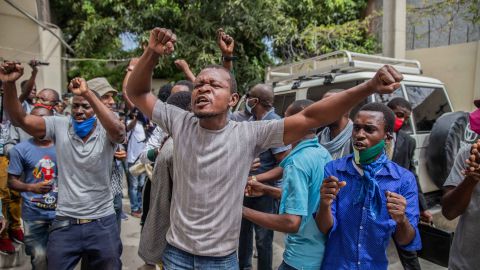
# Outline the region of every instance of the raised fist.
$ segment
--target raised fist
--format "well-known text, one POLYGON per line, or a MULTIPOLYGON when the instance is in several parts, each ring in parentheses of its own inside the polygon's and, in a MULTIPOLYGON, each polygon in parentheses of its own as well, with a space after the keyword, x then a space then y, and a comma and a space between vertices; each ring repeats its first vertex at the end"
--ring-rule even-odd
POLYGON ((320 193, 320 203, 326 206, 330 206, 336 198, 337 195, 341 188, 342 188, 347 185, 345 181, 339 181, 337 177, 331 176, 327 177, 329 178, 324 179, 321 186, 320 193))
POLYGON ((233 55, 234 45, 234 39, 230 36, 226 34, 222 28, 219 28, 217 31, 217 42, 220 49, 222 53, 222 55, 226 55, 229 56, 233 55))
POLYGON ((181 59, 177 59, 179 60, 175 60, 174 63, 177 68, 178 69, 182 71, 189 69, 189 65, 188 64, 185 60, 181 59))
POLYGON ((176 42, 176 35, 172 33, 172 31, 168 29, 162 28, 155 28, 151 31, 148 46, 151 49, 155 52, 160 55, 164 55, 173 53, 174 50, 174 46, 176 42))
POLYGON ((6 61, 0 65, 0 80, 6 82, 14 82, 20 78, 23 74, 24 70, 20 63, 18 62, 10 61, 6 61))
POLYGON ((388 212, 393 220, 397 223, 401 223, 406 221, 407 219, 405 212, 407 205, 406 199, 401 195, 393 192, 388 191, 386 192, 387 204, 387 208, 388 212))
POLYGON ((373 78, 368 81, 368 83, 372 89, 376 92, 380 94, 390 94, 400 87, 400 83, 403 79, 403 75, 396 70, 396 69, 389 65, 386 65, 379 69, 373 78))
POLYGON ((84 78, 81 78, 77 77, 73 79, 72 79, 68 87, 70 91, 74 94, 79 96, 83 95, 88 92, 88 87, 86 82, 84 78))

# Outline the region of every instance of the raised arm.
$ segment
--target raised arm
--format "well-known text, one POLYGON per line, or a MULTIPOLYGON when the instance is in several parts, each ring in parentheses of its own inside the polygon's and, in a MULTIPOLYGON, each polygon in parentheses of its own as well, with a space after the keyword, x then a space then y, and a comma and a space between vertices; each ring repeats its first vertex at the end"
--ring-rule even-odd
POLYGON ((74 94, 84 97, 88 102, 94 111, 98 119, 102 125, 105 129, 110 140, 115 143, 123 143, 125 140, 125 127, 121 121, 119 121, 117 116, 101 102, 101 101, 88 87, 85 79, 81 78, 75 78, 70 82, 69 87, 70 91, 74 94))
POLYGON ((231 71, 233 70, 233 58, 234 44, 234 40, 231 36, 227 35, 223 29, 219 28, 217 31, 217 43, 220 49, 222 54, 222 58, 223 66, 227 69, 231 71))
POLYGON ((176 41, 176 36, 170 30, 162 28, 154 28, 151 32, 148 46, 143 53, 128 79, 125 90, 129 98, 137 108, 138 108, 152 120, 153 109, 157 99, 151 92, 151 80, 154 69, 160 56, 172 53, 174 50, 174 45, 176 41))
POLYGON ((123 95, 126 107, 131 110, 135 107, 134 105, 128 97, 126 93, 127 83, 130 76, 139 58, 132 58, 129 63, 129 66, 127 67, 126 74, 122 83, 123 95))
POLYGON ((387 94, 391 93, 396 89, 400 87, 400 82, 404 77, 391 66, 386 65, 377 71, 376 75, 368 81, 349 89, 316 102, 305 109, 301 112, 285 118, 284 133, 284 144, 287 145, 297 141, 306 135, 312 129, 327 125, 337 120, 357 104, 369 96, 374 93, 387 94))
POLYGON ((44 137, 46 132, 46 127, 44 119, 42 117, 31 115, 27 115, 23 109, 17 96, 17 92, 15 83, 23 74, 23 67, 18 62, 5 62, 0 67, 0 78, 3 82, 4 88, 4 97, 3 99, 4 107, 13 125, 20 127, 33 137, 44 137))
POLYGON ((175 63, 176 68, 183 72, 187 80, 193 83, 194 82, 196 77, 191 70, 188 64, 185 60, 181 59, 175 60, 175 63))
POLYGON ((38 61, 34 60, 31 60, 29 63, 32 69, 31 75, 30 77, 21 91, 21 93, 19 97, 19 99, 21 103, 27 99, 33 89, 33 88, 35 85, 35 81, 38 71, 38 61))

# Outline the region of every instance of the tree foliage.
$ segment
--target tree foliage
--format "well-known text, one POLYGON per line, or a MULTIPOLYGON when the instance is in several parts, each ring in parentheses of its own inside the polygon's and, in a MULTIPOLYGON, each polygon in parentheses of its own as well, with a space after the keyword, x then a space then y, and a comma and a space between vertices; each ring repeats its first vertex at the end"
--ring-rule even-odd
MULTIPOLYGON (((215 36, 216 30, 221 27, 235 39, 235 55, 239 57, 234 66, 235 72, 241 91, 250 85, 263 80, 265 67, 274 63, 288 62, 339 49, 346 49, 369 53, 375 52, 379 49, 375 38, 367 32, 369 20, 361 20, 361 14, 366 5, 366 1, 342 0, 216 0, 205 1, 183 0, 178 1, 166 0, 85 0, 81 1, 69 0, 50 1, 55 23, 61 27, 67 40, 75 49, 77 57, 110 58, 128 58, 141 54, 140 42, 145 39, 152 28, 158 26, 172 29, 178 35, 178 43, 175 53, 161 60, 153 76, 175 80, 183 78, 172 63, 176 59, 185 59, 196 74, 205 64, 220 63, 221 54, 216 45, 215 36), (121 33, 130 33, 138 37, 138 48, 132 51, 123 51, 120 37, 121 33)), ((121 81, 126 64, 118 65, 99 62, 76 62, 69 65, 69 76, 81 75, 86 77, 105 76, 119 88, 121 81)))

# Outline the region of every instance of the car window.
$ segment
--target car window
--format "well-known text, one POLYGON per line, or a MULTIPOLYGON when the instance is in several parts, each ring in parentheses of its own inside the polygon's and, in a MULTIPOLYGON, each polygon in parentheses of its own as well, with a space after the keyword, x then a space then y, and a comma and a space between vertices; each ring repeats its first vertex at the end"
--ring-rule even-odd
MULTIPOLYGON (((404 95, 404 91, 403 93, 402 88, 398 88, 391 94, 385 94, 379 95, 381 94, 375 94, 375 102, 379 102, 384 104, 386 105, 393 99, 397 97, 401 97, 402 98, 407 99, 404 95)), ((412 122, 412 118, 410 116, 409 121, 409 122, 402 127, 402 131, 404 131, 410 134, 413 134, 412 122)))
POLYGON ((284 115, 284 113, 288 107, 288 106, 294 102, 296 97, 296 93, 289 93, 285 94, 275 95, 274 100, 274 104, 275 112, 279 115, 283 117, 284 115))
POLYGON ((335 83, 323 85, 320 85, 308 88, 307 93, 307 99, 309 99, 313 101, 317 101, 323 98, 323 95, 327 92, 331 90, 336 90, 340 89, 345 90, 353 87, 362 82, 360 81, 351 81, 349 82, 335 83))
POLYGON ((409 101, 412 104, 413 112, 417 133, 425 133, 430 132, 436 120, 445 113, 452 111, 446 95, 444 89, 440 88, 420 86, 405 85, 409 101))

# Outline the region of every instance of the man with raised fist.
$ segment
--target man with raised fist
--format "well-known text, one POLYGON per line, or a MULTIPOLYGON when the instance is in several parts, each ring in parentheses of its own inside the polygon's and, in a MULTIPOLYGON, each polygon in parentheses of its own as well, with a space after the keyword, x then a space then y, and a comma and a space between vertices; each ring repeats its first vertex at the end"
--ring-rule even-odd
POLYGON ((380 103, 370 103, 363 106, 354 118, 352 137, 354 154, 329 162, 325 168, 325 177, 320 190, 320 203, 316 218, 317 226, 327 237, 322 269, 387 269, 388 263, 385 251, 392 236, 400 248, 411 251, 421 249, 421 243, 417 225, 419 218, 417 186, 414 175, 409 171, 389 160, 385 151, 385 145, 393 138, 395 115, 387 106, 380 103))
POLYGON ((159 101, 151 92, 151 77, 159 58, 172 53, 176 42, 176 35, 170 30, 162 28, 154 28, 151 32, 148 46, 136 65, 127 83, 127 93, 132 102, 146 115, 172 136, 175 147, 173 156, 174 164, 173 183, 172 203, 170 216, 171 226, 167 234, 168 245, 163 253, 163 264, 166 269, 238 269, 237 250, 241 219, 243 194, 251 164, 256 157, 267 149, 290 144, 303 138, 310 130, 330 123, 341 117, 345 112, 365 98, 374 93, 392 93, 398 86, 403 77, 394 68, 387 66, 380 69, 373 79, 329 98, 315 103, 299 113, 281 120, 244 122, 235 122, 228 119, 229 109, 237 104, 239 97, 234 76, 224 67, 215 65, 204 68, 196 77, 192 94, 192 112, 187 112, 159 101))
POLYGON ((16 94, 15 81, 23 75, 23 68, 19 63, 5 62, 0 67, 0 78, 4 84, 5 109, 11 118, 12 124, 20 127, 32 136, 52 140, 55 144, 58 164, 58 183, 59 191, 56 215, 51 227, 47 251, 48 269, 56 270, 73 269, 82 257, 87 258, 88 269, 121 269, 120 257, 122 248, 113 206, 113 198, 110 185, 110 173, 115 144, 125 142, 125 128, 112 111, 107 108, 96 94, 88 88, 86 81, 82 78, 75 78, 70 82, 69 89, 75 95, 72 102, 72 118, 56 116, 41 117, 33 115, 27 115, 23 110, 16 94))

